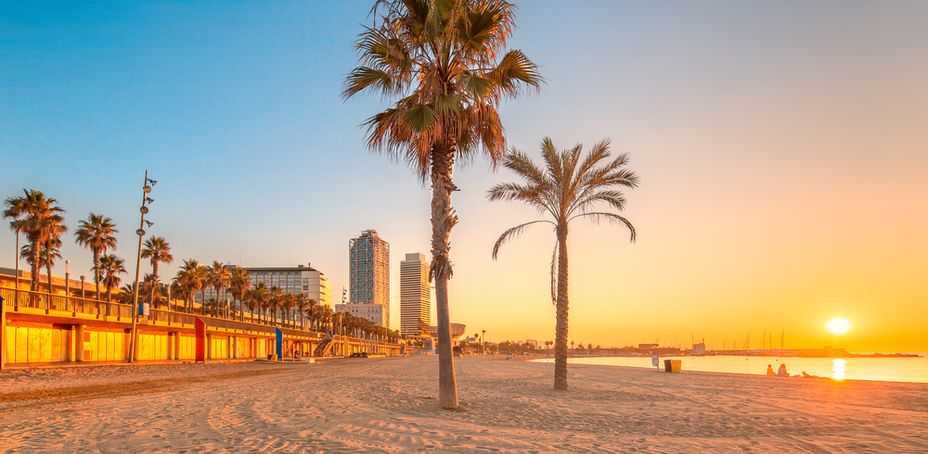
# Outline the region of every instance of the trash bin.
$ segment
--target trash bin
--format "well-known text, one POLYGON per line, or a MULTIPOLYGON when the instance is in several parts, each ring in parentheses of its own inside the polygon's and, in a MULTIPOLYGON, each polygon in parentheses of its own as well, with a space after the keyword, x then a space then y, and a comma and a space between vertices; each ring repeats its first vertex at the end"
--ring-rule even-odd
POLYGON ((682 369, 682 360, 677 360, 665 359, 664 362, 664 371, 667 373, 680 373, 682 369))

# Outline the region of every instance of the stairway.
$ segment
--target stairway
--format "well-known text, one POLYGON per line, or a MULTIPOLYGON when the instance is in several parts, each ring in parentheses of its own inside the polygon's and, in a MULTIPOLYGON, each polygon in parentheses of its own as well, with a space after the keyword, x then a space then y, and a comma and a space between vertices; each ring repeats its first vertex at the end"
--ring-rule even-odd
POLYGON ((313 355, 315 357, 322 357, 327 355, 330 351, 333 344, 334 339, 331 335, 327 334, 319 344, 318 344, 314 350, 313 355))

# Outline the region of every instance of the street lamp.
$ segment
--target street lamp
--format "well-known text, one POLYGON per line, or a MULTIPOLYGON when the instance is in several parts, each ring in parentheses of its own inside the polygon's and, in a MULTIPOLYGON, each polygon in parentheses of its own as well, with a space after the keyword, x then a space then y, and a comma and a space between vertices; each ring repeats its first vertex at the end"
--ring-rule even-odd
POLYGON ((65 310, 67 310, 70 302, 70 260, 66 258, 65 265, 65 310))
POLYGON ((133 300, 132 311, 132 326, 131 330, 128 362, 134 362, 137 348, 137 330, 138 318, 140 314, 139 301, 139 286, 141 259, 142 243, 145 233, 144 226, 152 227, 153 223, 145 220, 145 216, 149 211, 148 205, 155 201, 148 195, 157 181, 153 180, 149 178, 148 170, 146 170, 143 185, 142 203, 140 209, 140 220, 139 227, 136 231, 138 237, 138 247, 133 300))

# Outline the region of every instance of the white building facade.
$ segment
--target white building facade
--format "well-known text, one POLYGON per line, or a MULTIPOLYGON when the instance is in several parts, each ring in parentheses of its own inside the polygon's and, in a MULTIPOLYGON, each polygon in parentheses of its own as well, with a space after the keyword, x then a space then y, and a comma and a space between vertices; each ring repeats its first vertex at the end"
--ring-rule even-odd
MULTIPOLYGON (((279 287, 284 293, 299 294, 306 296, 325 306, 332 307, 330 283, 326 276, 320 271, 313 268, 309 264, 292 267, 245 267, 249 274, 252 288, 262 282, 268 287, 279 287)), ((200 304, 204 299, 209 300, 215 298, 216 294, 213 288, 207 287, 197 293, 196 300, 200 304)), ((229 289, 223 289, 221 301, 233 300, 233 297, 229 289)))

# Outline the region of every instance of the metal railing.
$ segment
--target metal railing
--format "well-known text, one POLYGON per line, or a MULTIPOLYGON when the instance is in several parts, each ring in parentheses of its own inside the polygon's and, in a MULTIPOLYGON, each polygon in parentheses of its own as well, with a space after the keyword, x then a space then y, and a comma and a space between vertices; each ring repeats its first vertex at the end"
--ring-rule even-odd
POLYGON ((132 314, 131 306, 108 301, 31 291, 27 290, 7 288, 0 288, 0 295, 3 299, 5 306, 12 307, 14 311, 24 308, 44 310, 48 313, 52 311, 79 313, 89 315, 123 318, 129 318, 132 314))
MULTIPOLYGON (((0 287, 0 296, 3 300, 3 305, 7 307, 7 312, 15 312, 22 308, 44 310, 47 315, 54 311, 95 316, 99 318, 121 321, 130 321, 133 314, 133 306, 115 302, 10 288, 0 287)), ((208 326, 233 330, 273 333, 275 328, 280 328, 284 334, 299 336, 328 336, 322 332, 301 329, 298 323, 286 323, 278 318, 276 325, 271 319, 260 318, 255 314, 246 314, 245 321, 240 321, 237 316, 225 318, 160 308, 149 310, 149 316, 140 316, 140 320, 147 320, 156 324, 179 325, 194 325, 197 318, 203 319, 208 326)), ((388 342, 344 335, 345 339, 383 345, 397 345, 388 342)))

